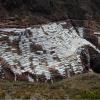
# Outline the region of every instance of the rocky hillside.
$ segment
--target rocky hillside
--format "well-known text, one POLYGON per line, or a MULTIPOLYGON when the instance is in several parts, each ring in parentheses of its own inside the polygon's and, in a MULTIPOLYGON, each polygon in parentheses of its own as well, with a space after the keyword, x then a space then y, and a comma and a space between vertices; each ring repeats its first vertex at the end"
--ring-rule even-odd
MULTIPOLYGON (((84 19, 88 18, 86 17, 87 15, 91 16, 93 20, 99 21, 100 19, 100 1, 98 0, 44 0, 19 0, 0 0, 0 15, 1 23, 3 20, 1 19, 11 20, 15 21, 15 20, 24 22, 28 23, 30 21, 31 24, 36 24, 45 23, 49 21, 52 21, 63 20, 67 18, 78 19, 84 19)), ((11 21, 10 25, 12 23, 11 21)))

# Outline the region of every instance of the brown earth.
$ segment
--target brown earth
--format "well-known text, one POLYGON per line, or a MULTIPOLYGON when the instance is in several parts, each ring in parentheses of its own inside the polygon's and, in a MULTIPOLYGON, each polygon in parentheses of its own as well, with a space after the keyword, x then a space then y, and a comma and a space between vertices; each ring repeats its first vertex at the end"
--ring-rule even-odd
POLYGON ((44 0, 19 0, 0 0, 0 27, 18 27, 22 26, 26 27, 32 25, 41 24, 53 21, 65 20, 69 18, 70 19, 76 19, 80 20, 87 19, 87 15, 89 17, 93 17, 91 18, 99 23, 100 19, 100 1, 98 0, 44 0))

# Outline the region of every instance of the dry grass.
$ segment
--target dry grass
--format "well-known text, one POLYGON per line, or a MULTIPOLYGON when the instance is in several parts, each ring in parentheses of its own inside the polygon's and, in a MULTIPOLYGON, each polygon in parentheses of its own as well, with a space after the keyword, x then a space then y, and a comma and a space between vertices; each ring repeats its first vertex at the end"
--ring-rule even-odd
POLYGON ((3 99, 6 97, 7 98, 9 97, 13 99, 17 98, 18 99, 29 99, 44 100, 52 99, 57 100, 59 99, 60 100, 62 99, 65 100, 69 98, 70 99, 77 99, 75 100, 80 99, 80 100, 83 99, 100 99, 100 75, 92 73, 88 73, 88 74, 81 75, 77 75, 69 79, 66 79, 62 81, 54 83, 54 84, 35 83, 21 82, 17 82, 1 81, 0 84, 0 98, 4 98, 3 99))

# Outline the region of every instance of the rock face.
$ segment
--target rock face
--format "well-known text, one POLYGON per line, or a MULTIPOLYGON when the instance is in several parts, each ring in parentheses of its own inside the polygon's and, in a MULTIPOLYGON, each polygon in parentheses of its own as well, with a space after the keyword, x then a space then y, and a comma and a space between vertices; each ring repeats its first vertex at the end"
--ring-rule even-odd
POLYGON ((88 72, 90 67, 90 57, 88 49, 84 46, 89 46, 95 50, 96 52, 100 53, 100 50, 98 49, 92 44, 86 40, 80 37, 72 26, 66 22, 60 22, 56 23, 48 23, 50 24, 36 26, 24 29, 9 28, 1 29, 0 28, 1 34, 1 39, 2 37, 0 44, 0 54, 1 74, 1 78, 3 79, 20 80, 25 80, 33 82, 36 81, 48 81, 61 78, 70 77, 75 74, 79 74, 81 73, 88 72))
POLYGON ((15 0, 0 0, 0 6, 1 10, 0 12, 6 12, 4 13, 6 14, 2 13, 4 14, 1 13, 0 16, 3 17, 13 17, 17 15, 18 16, 21 18, 23 18, 23 16, 30 16, 30 17, 34 16, 38 17, 42 16, 44 19, 48 19, 49 21, 53 20, 52 21, 58 20, 65 19, 68 17, 69 17, 73 19, 86 19, 86 16, 85 15, 87 14, 93 17, 93 19, 98 20, 100 20, 100 5, 99 7, 100 3, 99 0, 44 0, 46 1, 42 0, 41 1, 39 0, 19 0, 21 1, 15 0))

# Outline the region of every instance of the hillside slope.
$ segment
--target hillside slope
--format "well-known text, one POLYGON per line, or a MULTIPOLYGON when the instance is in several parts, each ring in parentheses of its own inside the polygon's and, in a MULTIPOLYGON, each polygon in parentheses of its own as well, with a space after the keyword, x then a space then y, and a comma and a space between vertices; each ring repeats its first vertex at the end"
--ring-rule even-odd
MULTIPOLYGON (((45 23, 49 21, 54 21, 63 20, 67 18, 78 19, 86 19, 86 17, 87 15, 92 16, 93 19, 97 21, 99 21, 100 19, 100 1, 98 0, 45 0, 41 0, 41 3, 40 0, 19 0, 21 1, 15 0, 0 0, 0 15, 1 23, 5 18, 8 22, 8 20, 13 21, 17 20, 18 25, 20 22, 20 20, 22 24, 23 22, 29 24, 36 24, 45 23)), ((12 21, 10 24, 13 23, 12 21)), ((15 21, 14 23, 16 23, 15 21)))
MULTIPOLYGON (((91 63, 90 62, 94 55, 100 53, 100 50, 95 47, 96 46, 92 44, 88 41, 82 38, 81 38, 80 34, 82 34, 82 32, 78 34, 77 33, 74 28, 70 25, 68 25, 68 22, 60 22, 58 23, 51 23, 43 25, 31 27, 26 29, 9 28, 1 29, 0 28, 1 34, 0 53, 1 77, 2 79, 17 80, 25 80, 33 82, 38 81, 45 81, 43 82, 56 80, 57 78, 62 79, 66 77, 70 77, 76 74, 79 74, 88 72, 91 67, 91 63), (89 49, 91 47, 92 54, 89 53, 91 53, 89 49)), ((100 65, 98 60, 99 58, 96 60, 91 61, 95 63, 96 61, 96 67, 99 71, 99 65, 100 65)), ((94 70, 95 68, 94 64, 92 64, 94 70)))

